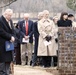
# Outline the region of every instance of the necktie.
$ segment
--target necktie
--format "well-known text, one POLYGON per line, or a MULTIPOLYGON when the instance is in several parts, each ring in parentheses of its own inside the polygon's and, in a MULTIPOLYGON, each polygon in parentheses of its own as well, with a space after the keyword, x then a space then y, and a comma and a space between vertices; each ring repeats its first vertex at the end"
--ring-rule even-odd
POLYGON ((25 27, 26 31, 26 37, 28 34, 28 21, 26 21, 26 29, 25 27))

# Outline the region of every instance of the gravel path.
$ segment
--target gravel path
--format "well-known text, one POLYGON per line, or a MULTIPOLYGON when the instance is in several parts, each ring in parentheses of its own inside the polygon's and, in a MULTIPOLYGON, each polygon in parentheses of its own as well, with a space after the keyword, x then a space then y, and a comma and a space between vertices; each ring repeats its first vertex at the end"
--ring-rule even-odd
POLYGON ((57 75, 57 70, 56 72, 55 70, 57 69, 51 68, 45 68, 37 66, 38 67, 25 66, 23 66, 15 65, 14 70, 14 75, 57 75), (56 74, 54 74, 54 71, 55 71, 56 74))

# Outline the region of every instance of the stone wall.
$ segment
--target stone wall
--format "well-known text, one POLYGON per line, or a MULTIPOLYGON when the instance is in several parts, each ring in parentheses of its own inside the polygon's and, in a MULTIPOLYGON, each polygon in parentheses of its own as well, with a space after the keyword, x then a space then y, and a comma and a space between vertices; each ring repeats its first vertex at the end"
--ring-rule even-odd
POLYGON ((69 27, 70 28, 67 27, 65 28, 59 28, 59 62, 58 66, 59 72, 60 75, 76 75, 76 29, 73 29, 69 27))

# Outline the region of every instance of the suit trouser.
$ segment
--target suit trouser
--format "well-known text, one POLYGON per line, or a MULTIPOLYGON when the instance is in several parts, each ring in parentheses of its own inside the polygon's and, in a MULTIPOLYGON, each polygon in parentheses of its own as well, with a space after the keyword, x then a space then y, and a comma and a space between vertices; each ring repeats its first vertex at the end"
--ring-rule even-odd
POLYGON ((0 63, 0 75, 9 75, 10 69, 10 62, 8 63, 2 62, 4 63, 0 63))
POLYGON ((34 52, 32 60, 32 64, 35 65, 37 60, 37 56, 38 46, 38 38, 35 39, 34 51, 34 52))
POLYGON ((32 58, 33 45, 32 43, 28 43, 26 44, 21 44, 21 63, 22 65, 26 65, 27 59, 26 61, 26 56, 28 56, 28 65, 30 65, 30 62, 32 58))

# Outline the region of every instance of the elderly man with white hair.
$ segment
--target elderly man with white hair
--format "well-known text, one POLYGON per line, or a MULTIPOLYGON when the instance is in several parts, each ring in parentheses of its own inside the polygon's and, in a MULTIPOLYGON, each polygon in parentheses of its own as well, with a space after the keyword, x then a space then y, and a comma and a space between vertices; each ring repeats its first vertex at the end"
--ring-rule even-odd
POLYGON ((38 43, 39 37, 38 26, 38 22, 39 21, 43 18, 43 12, 39 12, 38 15, 38 21, 37 21, 35 22, 34 23, 34 35, 35 39, 34 50, 34 54, 32 60, 32 67, 34 67, 36 65, 37 57, 38 43))
POLYGON ((49 19, 49 11, 48 10, 44 10, 43 13, 43 19, 41 19, 38 23, 38 30, 40 35, 39 36, 38 52, 38 56, 42 56, 43 62, 43 66, 46 67, 50 66, 50 63, 52 63, 47 60, 51 60, 48 58, 51 56, 55 56, 56 54, 56 50, 54 50, 54 41, 55 43, 54 36, 54 28, 55 26, 53 21, 49 19))
POLYGON ((29 20, 29 15, 30 14, 26 13, 24 15, 24 20, 18 22, 18 25, 20 29, 20 33, 24 35, 20 35, 21 45, 21 63, 22 65, 26 65, 27 63, 29 66, 32 58, 33 44, 33 21, 29 20), (28 57, 28 62, 27 60, 28 57))
POLYGON ((13 10, 11 9, 6 9, 3 14, 0 18, 0 75, 9 75, 9 70, 11 61, 13 61, 13 59, 12 55, 13 57, 11 49, 10 51, 6 51, 6 49, 5 45, 6 41, 12 42, 13 43, 15 41, 14 32, 13 24, 11 19, 12 13, 13 15, 13 10))

